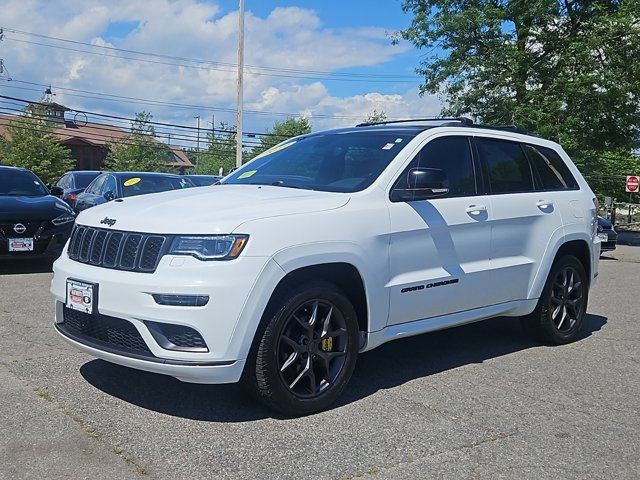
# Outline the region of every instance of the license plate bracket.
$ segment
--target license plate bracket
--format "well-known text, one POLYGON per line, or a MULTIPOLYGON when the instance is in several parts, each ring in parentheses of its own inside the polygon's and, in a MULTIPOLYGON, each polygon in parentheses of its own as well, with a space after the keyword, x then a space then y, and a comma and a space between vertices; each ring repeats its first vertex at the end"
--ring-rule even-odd
POLYGON ((89 314, 94 314, 96 310, 98 298, 98 284, 81 280, 68 278, 66 282, 66 300, 65 304, 67 308, 83 312, 89 314))
POLYGON ((34 240, 31 236, 30 238, 8 238, 8 252, 32 252, 34 249, 34 240))

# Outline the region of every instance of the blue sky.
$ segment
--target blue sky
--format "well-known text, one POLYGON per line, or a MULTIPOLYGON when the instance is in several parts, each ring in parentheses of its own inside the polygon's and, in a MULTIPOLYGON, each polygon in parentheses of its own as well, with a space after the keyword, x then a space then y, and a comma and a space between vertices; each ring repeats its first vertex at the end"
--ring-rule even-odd
MULTIPOLYGON (((253 13, 261 17, 267 17, 275 7, 301 7, 316 11, 326 27, 334 29, 345 29, 375 27, 387 30, 389 34, 407 27, 411 22, 411 15, 404 12, 401 7, 402 0, 379 0, 375 1, 359 0, 342 1, 334 0, 301 0, 275 1, 245 0, 245 9, 247 13, 253 13)), ((418 63, 418 52, 413 48, 404 53, 399 55, 392 60, 379 65, 368 67, 358 67, 335 70, 362 73, 385 74, 394 73, 413 76, 418 63)), ((365 92, 374 85, 378 91, 386 93, 398 93, 416 85, 416 81, 397 84, 374 82, 365 85, 354 82, 335 82, 327 82, 331 94, 340 95, 352 95, 365 92)), ((116 42, 126 36, 138 26, 138 22, 125 21, 110 24, 103 36, 107 40, 116 42)), ((222 14, 234 12, 238 9, 238 1, 232 0, 214 2, 222 7, 222 14)))
MULTIPOLYGON (((315 129, 354 124, 373 110, 384 110, 391 118, 437 114, 441 105, 435 97, 418 97, 419 77, 414 73, 420 58, 418 50, 405 43, 393 47, 388 34, 409 25, 412 17, 401 10, 401 0, 353 1, 288 0, 272 1, 246 0, 246 64, 282 69, 311 70, 379 75, 400 75, 412 77, 392 82, 366 81, 337 81, 326 78, 289 77, 247 74, 245 88, 245 122, 252 130, 263 131, 286 114, 310 116, 315 129)), ((133 61, 116 52, 114 58, 65 50, 58 47, 71 45, 8 32, 0 50, 15 82, 0 82, 0 92, 37 96, 37 92, 25 90, 25 81, 53 85, 57 100, 73 108, 129 116, 144 108, 152 111, 156 119, 184 124, 192 123, 195 114, 207 119, 214 112, 217 120, 232 123, 235 98, 235 76, 233 71, 206 70, 133 61), (169 102, 178 106, 148 105, 132 102, 106 100, 99 93, 169 102), (80 95, 77 90, 98 93, 80 95), (34 39, 46 45, 33 45, 34 39)), ((49 2, 45 0, 4 0, 0 23, 5 27, 88 43, 161 54, 230 63, 236 61, 237 0, 153 0, 142 2, 122 0, 97 0, 49 2)), ((98 47, 80 47, 80 49, 102 52, 98 47)), ((42 87, 30 85, 35 91, 42 87)))

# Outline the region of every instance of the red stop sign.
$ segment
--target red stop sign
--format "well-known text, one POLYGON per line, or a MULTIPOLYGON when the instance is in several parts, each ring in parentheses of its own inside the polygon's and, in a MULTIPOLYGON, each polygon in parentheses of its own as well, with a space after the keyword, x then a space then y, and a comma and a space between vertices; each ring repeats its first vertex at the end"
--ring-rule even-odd
POLYGON ((640 188, 640 177, 636 176, 627 176, 626 187, 626 191, 629 192, 638 192, 640 188))

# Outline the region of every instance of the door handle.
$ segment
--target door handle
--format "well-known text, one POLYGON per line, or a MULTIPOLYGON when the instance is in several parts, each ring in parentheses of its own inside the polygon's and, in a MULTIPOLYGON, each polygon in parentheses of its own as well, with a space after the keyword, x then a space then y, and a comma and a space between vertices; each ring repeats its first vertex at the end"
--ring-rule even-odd
POLYGON ((484 205, 470 205, 465 209, 466 213, 473 214, 479 214, 487 211, 487 207, 484 205))
POLYGON ((536 206, 542 208, 552 207, 554 204, 554 202, 550 200, 541 200, 537 202, 536 201, 536 206))

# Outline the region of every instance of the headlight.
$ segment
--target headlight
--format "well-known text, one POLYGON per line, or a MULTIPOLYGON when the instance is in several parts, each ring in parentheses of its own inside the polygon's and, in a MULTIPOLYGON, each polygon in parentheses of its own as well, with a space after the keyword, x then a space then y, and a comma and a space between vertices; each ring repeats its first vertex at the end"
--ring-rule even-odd
POLYGON ((202 260, 226 260, 236 258, 241 252, 245 246, 248 240, 248 235, 215 235, 211 236, 179 236, 174 239, 167 254, 186 255, 190 255, 202 260))
POLYGON ((58 217, 52 220, 52 223, 56 226, 58 226, 72 222, 76 219, 75 218, 74 216, 70 214, 63 214, 58 217))

